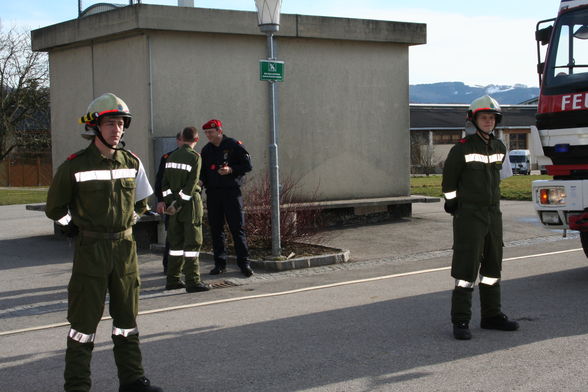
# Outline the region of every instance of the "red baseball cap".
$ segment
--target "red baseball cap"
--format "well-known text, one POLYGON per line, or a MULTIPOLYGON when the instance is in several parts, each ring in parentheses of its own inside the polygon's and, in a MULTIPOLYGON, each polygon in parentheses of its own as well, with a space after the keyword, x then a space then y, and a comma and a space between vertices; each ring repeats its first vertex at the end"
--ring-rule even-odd
POLYGON ((215 119, 211 119, 202 126, 202 128, 203 130, 215 128, 220 129, 222 129, 222 124, 220 120, 215 119))

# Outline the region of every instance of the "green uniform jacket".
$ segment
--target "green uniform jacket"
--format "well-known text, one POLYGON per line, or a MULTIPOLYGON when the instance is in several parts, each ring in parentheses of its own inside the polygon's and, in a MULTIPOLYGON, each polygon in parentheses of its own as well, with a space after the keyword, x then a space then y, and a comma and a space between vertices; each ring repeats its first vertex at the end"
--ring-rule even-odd
POLYGON ((141 214, 147 210, 147 197, 152 191, 144 175, 144 171, 139 159, 127 150, 116 150, 112 159, 108 159, 101 154, 96 146, 92 143, 89 147, 70 156, 58 169, 53 179, 48 195, 45 212, 48 217, 62 224, 67 224, 69 220, 68 210, 74 224, 83 230, 110 233, 123 231, 131 227, 134 212, 141 214), (140 192, 136 194, 138 180, 144 182, 139 186, 140 192))
POLYGON ((188 145, 185 144, 170 155, 166 161, 165 170, 162 183, 162 193, 164 200, 168 206, 175 200, 175 207, 182 207, 177 216, 178 220, 184 222, 198 222, 201 218, 201 201, 201 197, 193 197, 201 192, 201 188, 198 184, 201 167, 201 156, 188 145), (198 202, 198 206, 193 204, 198 202))
POLYGON ((450 151, 444 165, 442 187, 445 199, 450 200, 457 198, 459 205, 474 205, 478 207, 498 206, 500 199, 500 171, 506 155, 506 146, 492 135, 487 145, 478 134, 474 134, 461 139, 450 151))

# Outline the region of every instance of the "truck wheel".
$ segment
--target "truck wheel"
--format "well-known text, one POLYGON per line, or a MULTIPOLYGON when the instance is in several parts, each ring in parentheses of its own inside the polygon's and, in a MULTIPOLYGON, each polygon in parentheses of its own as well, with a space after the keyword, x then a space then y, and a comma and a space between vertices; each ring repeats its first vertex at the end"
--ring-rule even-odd
POLYGON ((582 231, 584 232, 580 232, 580 236, 582 247, 586 256, 588 257, 588 231, 582 231))

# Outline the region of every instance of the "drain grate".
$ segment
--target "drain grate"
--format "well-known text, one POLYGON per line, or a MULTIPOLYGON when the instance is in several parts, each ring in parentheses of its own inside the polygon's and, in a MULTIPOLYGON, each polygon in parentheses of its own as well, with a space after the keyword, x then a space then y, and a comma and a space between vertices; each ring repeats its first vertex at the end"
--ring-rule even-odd
POLYGON ((239 285, 235 283, 230 281, 224 280, 218 280, 216 281, 209 281, 205 282, 208 283, 213 289, 217 289, 229 287, 235 287, 239 285))

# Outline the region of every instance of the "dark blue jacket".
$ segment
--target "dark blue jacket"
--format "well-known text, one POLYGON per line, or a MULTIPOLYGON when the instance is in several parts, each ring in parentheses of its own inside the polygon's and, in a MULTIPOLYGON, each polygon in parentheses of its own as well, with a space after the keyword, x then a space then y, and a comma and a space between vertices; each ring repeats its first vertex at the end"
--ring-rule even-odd
POLYGON ((243 146, 242 142, 236 140, 224 135, 219 147, 215 146, 210 142, 203 147, 201 152, 202 162, 202 166, 200 176, 203 186, 207 189, 216 189, 240 187, 243 183, 245 174, 252 170, 251 160, 249 154, 243 146), (217 172, 223 165, 227 165, 232 169, 232 173, 222 176, 217 172))

